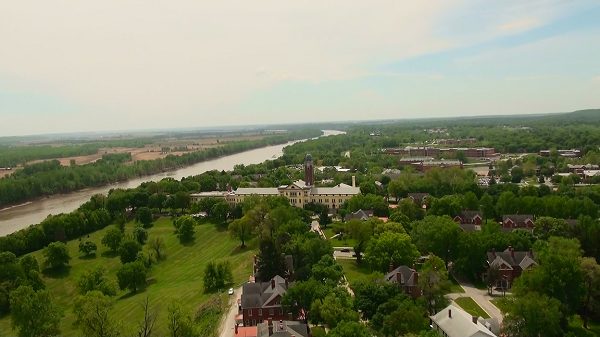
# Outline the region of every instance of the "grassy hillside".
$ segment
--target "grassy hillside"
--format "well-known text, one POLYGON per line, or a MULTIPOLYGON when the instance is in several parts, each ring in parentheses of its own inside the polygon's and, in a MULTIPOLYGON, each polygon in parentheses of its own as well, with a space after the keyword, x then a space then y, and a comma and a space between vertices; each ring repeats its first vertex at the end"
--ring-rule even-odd
MULTIPOLYGON (((135 294, 129 294, 124 291, 119 292, 115 298, 114 315, 122 324, 122 336, 134 335, 134 331, 143 314, 141 304, 145 297, 149 296, 151 305, 159 308, 156 330, 156 335, 162 336, 167 335, 167 306, 174 299, 181 299, 187 308, 194 311, 214 295, 203 293, 203 271, 208 261, 220 259, 227 260, 231 263, 234 276, 234 282, 238 284, 246 280, 251 272, 253 250, 245 249, 240 251, 238 241, 231 238, 227 232, 217 230, 214 225, 204 224, 196 227, 196 239, 192 244, 181 245, 173 232, 174 228, 169 218, 160 218, 149 231, 149 238, 161 236, 165 239, 167 259, 153 266, 149 274, 149 284, 146 289, 135 294)), ((72 325, 75 318, 72 311, 73 299, 78 295, 76 285, 78 279, 84 271, 101 266, 105 268, 110 276, 116 279, 116 272, 121 264, 119 257, 106 254, 107 248, 101 245, 101 239, 106 229, 90 234, 90 240, 98 244, 99 250, 96 258, 88 259, 81 258, 78 249, 78 241, 69 241, 68 246, 72 258, 69 270, 63 275, 43 277, 46 285, 64 311, 65 315, 61 323, 62 336, 80 336, 81 332, 72 325)), ((0 335, 17 335, 10 327, 10 316, 0 318, 0 335)), ((43 260, 42 251, 32 253, 41 264, 43 260)), ((131 231, 133 224, 127 224, 127 230, 131 231)))

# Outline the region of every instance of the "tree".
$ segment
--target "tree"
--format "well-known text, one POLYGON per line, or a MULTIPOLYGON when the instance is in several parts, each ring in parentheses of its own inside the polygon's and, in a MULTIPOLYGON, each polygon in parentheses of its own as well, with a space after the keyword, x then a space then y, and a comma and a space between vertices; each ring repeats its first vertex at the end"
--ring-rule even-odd
POLYGON ((282 304, 288 312, 292 312, 296 315, 303 311, 307 320, 310 316, 310 312, 311 304, 316 300, 322 300, 331 290, 330 286, 312 278, 306 281, 298 281, 293 284, 284 295, 281 302, 282 304))
POLYGON ((174 221, 174 225, 176 229, 175 232, 181 242, 183 243, 192 241, 194 238, 194 230, 195 220, 191 216, 187 215, 186 216, 182 216, 178 218, 174 221))
POLYGON ((124 264, 135 261, 138 254, 141 250, 140 244, 133 240, 130 239, 123 241, 119 247, 118 252, 120 256, 121 262, 124 264))
POLYGON ((488 290, 488 294, 492 295, 493 289, 501 279, 502 275, 498 265, 490 265, 487 271, 486 276, 486 283, 488 290))
POLYGON ((583 303, 583 312, 582 317, 586 330, 588 327, 588 323, 589 317, 593 310, 593 308, 600 308, 600 267, 594 257, 583 257, 581 260, 581 267, 583 274, 585 293, 583 303))
POLYGON ((456 248, 461 230, 457 223, 447 216, 443 217, 433 216, 427 216, 424 219, 413 224, 413 228, 411 234, 414 243, 419 249, 421 253, 425 254, 432 253, 443 258, 447 265, 452 256, 457 253, 456 248))
POLYGON ((221 289, 226 285, 233 282, 233 277, 230 264, 226 261, 220 262, 209 261, 205 268, 203 280, 204 282, 204 291, 209 292, 221 289))
POLYGON ((334 329, 330 330, 327 336, 330 337, 345 337, 349 336, 358 337, 370 337, 373 335, 365 325, 358 322, 345 321, 339 323, 334 329))
POLYGON ((158 212, 161 213, 167 199, 167 198, 166 194, 162 193, 156 193, 149 196, 148 205, 150 208, 154 208, 158 209, 158 212))
POLYGON ((245 216, 235 220, 229 224, 229 230, 232 236, 238 238, 241 242, 241 249, 246 247, 245 243, 252 235, 254 228, 252 222, 245 216))
POLYGON ((343 268, 329 255, 324 255, 320 261, 312 266, 312 277, 318 281, 335 285, 339 284, 343 277, 343 268))
POLYGON ((373 269, 383 272, 387 271, 390 266, 412 265, 419 254, 416 246, 411 242, 410 237, 406 234, 388 232, 384 232, 378 237, 372 238, 365 252, 365 260, 373 269))
POLYGON ((102 239, 102 244, 109 248, 111 251, 116 252, 120 245, 122 240, 123 240, 123 232, 116 227, 110 227, 106 232, 102 239))
POLYGON ((353 321, 357 322, 359 318, 358 313, 352 310, 352 300, 345 288, 334 288, 334 290, 327 295, 323 300, 317 300, 313 302, 311 306, 312 318, 313 323, 322 322, 326 324, 331 328, 335 328, 338 323, 345 321, 353 321))
POLYGON ((212 206, 210 210, 210 219, 216 224, 226 223, 230 208, 226 200, 220 199, 213 205, 212 206))
POLYGON ((579 243, 576 239, 570 239, 555 237, 551 237, 548 242, 539 240, 534 247, 534 251, 539 265, 526 273, 523 273, 515 282, 513 286, 513 292, 521 296, 533 292, 538 292, 553 298, 559 300, 561 304, 560 308, 562 313, 562 325, 567 326, 566 317, 567 317, 577 312, 581 305, 585 291, 580 261, 581 255, 579 243))
POLYGON ((551 236, 566 236, 568 231, 568 226, 566 222, 562 219, 557 219, 549 217, 541 217, 536 220, 534 225, 533 234, 539 239, 547 240, 551 236))
POLYGON ((369 280, 355 282, 352 286, 355 295, 354 298, 354 307, 358 310, 362 312, 362 317, 367 320, 371 320, 376 313, 378 308, 382 305, 398 295, 401 294, 401 289, 397 285, 386 282, 374 282, 369 280))
POLYGON ((156 260, 160 260, 165 257, 165 246, 164 239, 161 237, 155 237, 149 242, 150 248, 154 251, 156 258, 156 260))
POLYGON ((103 337, 119 337, 119 328, 114 317, 110 313, 113 306, 113 300, 99 291, 92 291, 80 296, 75 300, 74 311, 76 318, 75 323, 82 331, 84 336, 103 337))
POLYGON ((79 244, 79 251, 85 255, 83 256, 88 256, 95 255, 95 254, 97 250, 97 246, 94 242, 90 241, 81 241, 79 244))
POLYGON ((379 307, 376 314, 371 322, 373 327, 379 330, 383 336, 405 336, 410 333, 417 333, 427 328, 428 324, 427 313, 425 309, 406 296, 401 295, 390 299, 379 307))
POLYGON ((101 267, 97 267, 97 268, 84 272, 79 279, 77 284, 78 286, 79 292, 82 296, 91 291, 99 291, 105 295, 110 296, 116 296, 117 286, 115 282, 106 276, 106 271, 101 267))
POLYGON ((68 250, 65 244, 61 242, 51 242, 44 251, 45 260, 44 265, 51 269, 56 269, 61 268, 68 265, 70 258, 68 250))
POLYGON ((146 207, 141 207, 137 209, 136 214, 136 221, 141 224, 145 228, 151 227, 152 222, 153 220, 153 216, 151 211, 150 208, 146 207))
POLYGON ((13 328, 17 330, 19 337, 36 337, 40 336, 45 337, 56 336, 60 335, 59 325, 62 313, 55 304, 48 291, 44 290, 34 291, 32 287, 28 286, 21 286, 10 293, 11 320, 13 328))
POLYGON ((153 331, 154 327, 157 317, 157 311, 151 311, 149 301, 149 297, 146 297, 142 305, 144 312, 144 316, 142 322, 138 325, 137 337, 148 337, 152 336, 153 331))
POLYGON ((486 223, 489 219, 493 219, 495 216, 495 211, 494 206, 493 199, 487 192, 485 193, 484 193, 480 200, 481 206, 481 210, 485 219, 486 223))
POLYGON ((356 255, 357 261, 360 264, 362 261, 362 254, 366 248, 368 242, 371 238, 373 234, 373 225, 372 221, 364 222, 356 220, 352 220, 347 223, 346 227, 350 236, 354 239, 356 243, 354 247, 354 251, 356 255))
POLYGON ((168 308, 168 325, 169 333, 170 337, 192 337, 197 336, 192 318, 189 313, 188 313, 183 309, 182 305, 176 302, 172 302, 168 308))
POLYGON ((266 237, 259 243, 259 251, 257 265, 257 277, 263 281, 267 281, 277 275, 283 275, 285 271, 284 262, 280 251, 273 240, 267 237, 266 237))
POLYGON ((137 289, 145 285, 146 281, 146 274, 147 272, 145 266, 141 262, 137 261, 123 264, 117 272, 118 283, 121 290, 129 289, 135 293, 137 289))
POLYGON ((418 284, 422 291, 423 295, 427 302, 429 313, 433 315, 441 308, 444 306, 445 302, 444 294, 449 290, 448 274, 443 260, 434 255, 430 255, 426 262, 423 265, 419 274, 418 284))
POLYGON ((136 241, 141 245, 143 245, 146 241, 148 238, 148 232, 144 227, 140 226, 136 226, 133 231, 133 236, 136 241))
POLYGON ((511 335, 527 337, 537 337, 542 336, 547 337, 562 336, 563 332, 560 325, 561 318, 560 305, 559 301, 544 295, 532 292, 522 296, 518 296, 508 305, 507 312, 504 319, 504 329, 511 335))

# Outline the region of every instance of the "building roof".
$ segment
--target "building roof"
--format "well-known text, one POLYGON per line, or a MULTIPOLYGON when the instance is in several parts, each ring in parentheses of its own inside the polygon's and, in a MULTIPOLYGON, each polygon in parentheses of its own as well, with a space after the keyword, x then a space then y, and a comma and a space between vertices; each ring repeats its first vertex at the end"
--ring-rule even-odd
POLYGON ((429 197, 429 193, 408 193, 407 196, 415 201, 422 202, 425 198, 429 197))
POLYGON ((279 192, 277 188, 238 188, 235 192, 236 195, 279 195, 279 192))
POLYGON ((517 224, 522 224, 526 221, 529 220, 533 221, 534 220, 534 216, 530 214, 515 214, 511 215, 503 215, 502 219, 504 223, 506 220, 510 220, 516 223, 517 224))
POLYGON ((321 195, 342 194, 346 194, 353 195, 360 194, 360 187, 353 187, 349 185, 341 183, 341 184, 337 185, 333 187, 316 187, 312 188, 311 193, 313 195, 321 195))
POLYGON ((241 300, 241 308, 269 308, 280 307, 280 298, 287 292, 288 286, 285 279, 277 275, 268 282, 246 283, 243 286, 241 300))
POLYGON ((374 215, 372 210, 365 210, 359 209, 358 211, 348 214, 344 217, 344 220, 347 221, 355 219, 358 220, 366 220, 374 215))
POLYGON ((418 278, 416 271, 408 266, 402 265, 388 273, 384 276, 384 280, 391 283, 396 283, 400 285, 407 286, 417 286, 418 278))
POLYGON ((309 333, 307 325, 303 323, 295 321, 272 321, 273 329, 273 333, 271 336, 269 333, 269 329, 268 322, 259 323, 257 326, 258 333, 257 336, 260 337, 289 337, 293 336, 298 337, 308 337, 309 333))
POLYGON ((473 323, 473 316, 458 307, 453 305, 450 305, 429 318, 441 329, 445 332, 448 337, 498 337, 493 333, 483 324, 477 319, 473 323))
POLYGON ((487 252, 487 260, 489 265, 497 267, 501 269, 513 269, 518 266, 521 270, 525 270, 533 265, 537 265, 532 252, 528 251, 514 251, 511 246, 502 252, 495 252, 493 251, 487 252), (504 265, 504 268, 501 267, 504 265))
POLYGON ((204 192, 194 193, 190 194, 191 197, 223 197, 228 194, 230 193, 226 191, 206 191, 208 192, 204 192))

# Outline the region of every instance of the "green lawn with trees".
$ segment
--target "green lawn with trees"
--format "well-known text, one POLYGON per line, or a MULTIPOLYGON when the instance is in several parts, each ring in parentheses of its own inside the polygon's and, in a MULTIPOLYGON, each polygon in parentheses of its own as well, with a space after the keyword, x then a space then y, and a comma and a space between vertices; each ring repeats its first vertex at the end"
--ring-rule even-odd
MULTIPOLYGON (((156 238, 163 238, 162 259, 152 266, 148 273, 147 286, 132 293, 127 290, 119 290, 112 300, 114 306, 109 316, 119 322, 121 335, 133 335, 144 316, 143 303, 148 296, 150 306, 158 314, 154 331, 158 335, 168 335, 168 306, 174 300, 180 299, 184 310, 194 313, 204 304, 213 300, 216 295, 204 292, 204 274, 206 266, 212 261, 227 261, 231 267, 234 284, 239 284, 246 280, 251 271, 254 242, 249 242, 249 247, 243 250, 239 248, 239 241, 231 237, 228 232, 219 230, 212 224, 195 225, 196 235, 192 241, 181 244, 175 232, 171 218, 159 218, 148 231, 150 243, 156 238)), ((94 242, 99 248, 95 256, 86 256, 79 251, 79 240, 69 241, 66 245, 71 258, 68 267, 58 272, 48 272, 43 277, 47 289, 63 311, 64 316, 60 324, 61 336, 81 336, 81 330, 72 323, 77 319, 73 310, 73 303, 78 294, 77 282, 85 272, 101 267, 105 270, 108 279, 116 280, 116 275, 121 265, 119 255, 113 253, 101 242, 106 232, 115 227, 108 227, 91 234, 84 240, 94 242)), ((10 314, 0 318, 0 331, 16 333, 11 328, 10 314)), ((41 265, 44 258, 42 250, 29 254, 36 258, 41 265)), ((126 223, 126 235, 132 233, 135 223, 126 223)), ((142 250, 149 252, 152 246, 148 243, 142 250)))

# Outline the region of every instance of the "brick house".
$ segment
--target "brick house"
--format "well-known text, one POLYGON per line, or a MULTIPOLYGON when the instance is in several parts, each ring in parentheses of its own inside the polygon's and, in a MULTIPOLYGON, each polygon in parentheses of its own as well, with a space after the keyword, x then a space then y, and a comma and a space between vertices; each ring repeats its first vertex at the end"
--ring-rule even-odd
POLYGON ((291 313, 285 313, 281 304, 281 300, 283 296, 287 291, 289 285, 287 280, 278 275, 267 282, 250 282, 243 285, 241 300, 241 309, 243 322, 244 326, 254 326, 264 321, 269 319, 278 321, 287 319, 291 320, 295 319, 291 313))
POLYGON ((453 218, 454 221, 458 223, 463 230, 469 232, 481 229, 481 225, 483 221, 483 217, 481 213, 482 212, 470 210, 465 210, 453 218))
POLYGON ((497 252, 493 250, 487 253, 487 257, 488 271, 490 267, 496 267, 500 272, 501 277, 496 286, 498 286, 506 289, 511 288, 514 280, 522 274, 522 272, 538 264, 534 259, 533 253, 529 251, 514 251, 513 247, 509 246, 504 252, 497 252))
POLYGON ((384 280, 391 283, 396 284, 401 287, 404 293, 414 298, 420 297, 422 293, 420 288, 418 285, 418 279, 419 275, 417 271, 407 266, 402 265, 392 270, 384 276, 384 280))
POLYGON ((502 219, 502 227, 505 229, 511 229, 520 228, 529 229, 533 229, 534 225, 534 216, 529 214, 518 214, 514 215, 504 215, 502 219))

